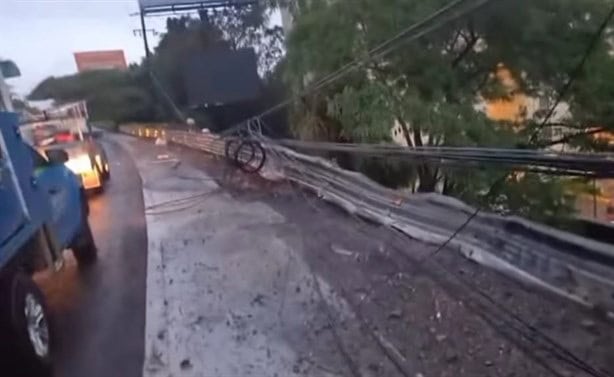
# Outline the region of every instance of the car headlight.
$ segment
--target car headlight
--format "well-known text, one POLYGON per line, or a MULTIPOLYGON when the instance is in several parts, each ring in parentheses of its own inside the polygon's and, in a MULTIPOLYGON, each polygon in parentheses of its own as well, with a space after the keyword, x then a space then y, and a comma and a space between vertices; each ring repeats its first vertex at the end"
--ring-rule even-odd
POLYGON ((82 155, 77 157, 69 159, 65 164, 70 170, 77 174, 85 173, 92 170, 92 164, 89 155, 82 155))

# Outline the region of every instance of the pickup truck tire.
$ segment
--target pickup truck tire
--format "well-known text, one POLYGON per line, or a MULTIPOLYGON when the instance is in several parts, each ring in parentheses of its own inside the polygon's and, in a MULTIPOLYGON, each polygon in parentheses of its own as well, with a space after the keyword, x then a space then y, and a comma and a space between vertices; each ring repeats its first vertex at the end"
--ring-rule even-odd
POLYGON ((14 273, 3 278, 1 284, 0 321, 2 333, 2 355, 7 357, 2 366, 10 371, 10 375, 27 377, 52 376, 52 360, 51 356, 52 334, 49 318, 49 312, 43 294, 30 276, 23 273, 14 273))
POLYGON ((80 266, 87 266, 92 264, 97 258, 97 248, 96 248, 93 236, 87 217, 84 217, 82 229, 73 242, 71 248, 75 258, 80 266))

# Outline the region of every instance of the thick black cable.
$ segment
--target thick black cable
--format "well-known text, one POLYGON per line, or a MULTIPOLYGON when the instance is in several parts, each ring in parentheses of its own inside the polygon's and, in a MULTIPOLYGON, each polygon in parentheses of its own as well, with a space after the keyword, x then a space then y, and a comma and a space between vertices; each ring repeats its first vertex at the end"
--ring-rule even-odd
MULTIPOLYGON (((594 368, 563 346, 552 339, 516 314, 506 308, 487 293, 483 291, 470 282, 455 274, 454 274, 438 262, 437 265, 446 270, 465 285, 472 291, 476 292, 497 309, 512 319, 504 320, 504 325, 507 326, 517 332, 528 341, 534 343, 539 340, 546 344, 538 344, 539 347, 556 358, 592 376, 599 377, 607 377, 608 374, 594 368), (513 321, 516 321, 521 327, 519 328, 514 326, 513 321)), ((482 210, 479 206, 455 231, 452 235, 445 240, 437 249, 419 260, 417 266, 420 266, 429 261, 449 244, 460 233, 466 228, 469 224, 482 210)), ((487 198, 496 194, 500 185, 504 183, 508 176, 507 172, 494 182, 491 186, 486 196, 487 198)), ((538 360, 541 365, 553 374, 558 376, 560 374, 542 360, 538 360)), ((254 135, 260 140, 269 140, 260 135, 254 135)), ((289 158, 277 152, 278 157, 285 158, 289 158)))
POLYGON ((426 147, 411 148, 389 145, 345 143, 311 142, 292 140, 278 140, 277 143, 286 146, 310 150, 322 150, 332 152, 343 152, 367 155, 377 157, 394 157, 405 161, 409 158, 417 158, 421 161, 429 161, 442 164, 452 162, 474 164, 493 164, 506 165, 517 169, 531 171, 539 171, 546 174, 584 176, 614 177, 614 154, 603 153, 599 154, 549 152, 538 150, 522 150, 487 148, 426 147))
MULTIPOLYGON (((510 315, 517 321, 544 340, 554 348, 554 352, 549 351, 562 360, 566 361, 577 368, 593 376, 604 376, 601 372, 595 369, 563 347, 549 338, 531 325, 525 322, 523 319, 503 308, 510 315)), ((610 20, 614 14, 614 7, 600 27, 596 36, 590 44, 585 55, 576 69, 570 75, 570 79, 566 85, 561 89, 557 101, 550 111, 544 122, 544 125, 554 112, 556 108, 571 86, 576 76, 579 75, 591 52, 594 48, 610 20)), ((481 212, 482 208, 478 207, 465 221, 462 225, 455 230, 436 250, 421 260, 421 264, 433 257, 443 249, 466 228, 471 221, 481 212)), ((506 180, 509 174, 506 173, 492 184, 488 194, 492 194, 498 186, 506 180)), ((502 308, 494 299, 484 292, 477 291, 496 307, 502 308)), ((528 339, 535 339, 531 337, 528 339)))
POLYGON ((236 138, 232 138, 225 141, 224 151, 226 159, 234 165, 246 173, 251 174, 258 173, 265 165, 267 157, 267 153, 261 143, 255 140, 236 138))
MULTIPOLYGON (((581 60, 580 64, 574 70, 570 75, 570 79, 567 84, 561 90, 561 94, 558 96, 561 100, 569 89, 574 79, 578 76, 592 51, 600 39, 610 21, 614 15, 614 6, 612 8, 600 26, 591 42, 590 42, 585 54, 581 60)), ((462 225, 455 230, 440 246, 436 251, 432 253, 423 260, 425 260, 435 255, 443 249, 447 245, 454 240, 483 209, 478 206, 475 210, 462 225)), ((489 195, 493 195, 496 189, 506 180, 510 173, 506 173, 494 182, 489 189, 489 195)), ((552 108, 549 116, 551 117, 555 110, 557 103, 556 106, 552 108)))
POLYGON ((351 72, 358 67, 375 59, 380 58, 389 53, 400 46, 400 42, 404 43, 415 40, 437 30, 443 26, 460 18, 494 0, 473 0, 473 4, 455 14, 451 17, 445 18, 448 14, 453 12, 459 7, 471 0, 455 0, 434 12, 422 20, 404 29, 394 36, 386 40, 369 50, 366 57, 356 59, 346 64, 337 70, 327 75, 312 85, 308 88, 253 117, 249 118, 222 132, 222 136, 232 134, 253 119, 260 119, 265 116, 270 115, 282 109, 303 97, 321 89, 351 72), (439 21, 439 24, 431 25, 428 24, 439 21), (438 20, 442 18, 444 22, 438 20))
POLYGON ((601 40, 603 35, 606 30, 608 25, 614 16, 614 5, 608 13, 591 39, 581 59, 574 69, 570 72, 568 80, 566 82, 560 90, 554 103, 543 120, 540 125, 532 134, 529 140, 529 143, 533 143, 541 130, 545 127, 555 113, 557 107, 558 107, 565 97, 575 81, 581 74, 587 61, 598 44, 601 40))

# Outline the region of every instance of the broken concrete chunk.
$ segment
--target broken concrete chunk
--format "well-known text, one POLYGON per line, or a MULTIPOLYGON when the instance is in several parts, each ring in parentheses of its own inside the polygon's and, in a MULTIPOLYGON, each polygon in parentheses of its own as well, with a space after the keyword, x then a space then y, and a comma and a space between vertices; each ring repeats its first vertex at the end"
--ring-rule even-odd
POLYGON ((187 370, 192 368, 192 364, 190 360, 191 359, 185 358, 187 359, 182 360, 180 364, 180 368, 183 370, 187 370))
POLYGON ((331 250, 335 253, 342 256, 351 257, 355 255, 355 253, 340 246, 335 244, 331 244, 331 250))

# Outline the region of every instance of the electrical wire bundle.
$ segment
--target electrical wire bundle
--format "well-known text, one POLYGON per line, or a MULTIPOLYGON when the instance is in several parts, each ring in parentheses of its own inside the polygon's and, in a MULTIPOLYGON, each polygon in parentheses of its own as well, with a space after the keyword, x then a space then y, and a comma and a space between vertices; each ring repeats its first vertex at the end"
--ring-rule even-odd
POLYGON ((249 174, 254 174, 259 172, 263 167, 266 161, 266 152, 262 145, 259 141, 253 139, 231 138, 225 141, 224 151, 226 159, 243 171, 249 174))
POLYGON ((381 144, 340 143, 326 142, 313 142, 285 139, 276 141, 279 145, 306 150, 316 150, 332 152, 343 152, 380 157, 389 157, 412 161, 419 163, 427 162, 451 166, 474 167, 482 168, 485 164, 496 165, 501 165, 512 169, 556 175, 565 175, 603 178, 614 177, 614 154, 597 153, 564 153, 552 151, 494 148, 464 147, 409 147, 381 144))
POLYGON ((192 195, 158 203, 145 208, 145 215, 166 215, 180 212, 191 209, 205 201, 222 190, 221 188, 217 188, 192 195))
MULTIPOLYGON (((469 308, 491 326, 500 334, 520 349, 530 358, 554 376, 562 377, 560 370, 552 364, 550 360, 557 360, 569 368, 586 375, 598 377, 608 377, 607 373, 594 367, 575 354, 498 301, 483 288, 478 286, 470 279, 460 274, 454 269, 434 257, 443 249, 479 214, 474 212, 448 239, 433 251, 416 260, 394 244, 391 248, 408 260, 414 267, 423 271, 445 287, 453 295, 463 299, 469 308), (436 270, 430 268, 435 266, 436 270)), ((284 165, 292 165, 299 174, 308 174, 308 168, 292 157, 281 150, 273 148, 269 152, 284 165)), ((300 199, 319 211, 319 207, 299 189, 295 195, 303 195, 300 199)), ((273 141, 263 136, 254 135, 255 140, 269 146, 273 141)), ((355 370, 351 356, 347 362, 353 376, 361 376, 355 370)), ((396 360, 392 360, 401 374, 409 376, 402 365, 397 365, 396 360)), ((349 214, 361 224, 366 224, 366 221, 354 213, 349 214)), ((335 321, 331 313, 326 312, 334 332, 335 321)), ((342 353, 348 353, 343 349, 343 345, 339 338, 335 340, 342 353)), ((392 236, 399 237, 397 233, 393 232, 392 236)), ((317 279, 313 277, 315 285, 317 279)))
POLYGON ((248 125, 253 121, 274 113, 292 104, 299 99, 323 89, 368 63, 384 57, 404 44, 414 41, 438 30, 443 27, 468 15, 495 0, 454 0, 423 19, 402 30, 394 36, 371 48, 363 58, 354 60, 349 62, 337 70, 325 76, 299 93, 255 116, 239 123, 221 133, 222 137, 231 135, 248 125))
MULTIPOLYGON (((256 116, 225 131, 222 135, 232 135, 248 126, 248 136, 229 138, 225 144, 225 157, 246 173, 257 173, 264 165, 267 157, 264 144, 270 153, 289 163, 297 163, 286 154, 275 148, 275 142, 262 137, 261 133, 250 130, 250 123, 275 112, 293 103, 300 98, 320 90, 373 60, 380 59, 404 43, 415 40, 469 14, 493 0, 455 0, 419 22, 405 29, 398 34, 369 50, 365 58, 352 61, 314 83, 305 90, 256 116)), ((317 147, 321 149, 402 158, 412 157, 416 161, 431 161, 449 165, 456 164, 467 164, 500 163, 512 168, 523 167, 528 170, 538 168, 540 172, 555 172, 563 174, 597 176, 614 176, 613 160, 609 157, 567 155, 563 156, 546 152, 515 150, 475 148, 436 148, 432 149, 404 148, 400 150, 390 146, 380 146, 330 143, 320 143, 317 147)), ((466 279, 462 279, 466 291, 481 297, 484 307, 478 310, 492 313, 492 325, 523 340, 528 349, 523 349, 530 357, 535 349, 545 350, 548 354, 592 376, 604 376, 605 374, 589 365, 539 331, 466 279)), ((429 254, 421 263, 427 262, 446 246, 476 217, 480 209, 478 209, 433 253, 429 254)), ((561 100, 575 77, 581 70, 595 43, 591 43, 579 66, 570 76, 569 81, 561 91, 557 103, 561 100)), ((290 142, 301 148, 315 148, 315 145, 309 145, 304 142, 290 141, 282 141, 283 146, 291 146, 290 142)), ((611 17, 612 11, 596 35, 595 40, 600 37, 611 17)), ((554 375, 561 375, 547 365, 541 364, 554 375)), ((555 110, 551 110, 546 119, 550 117, 555 110)), ((184 204, 182 199, 178 204, 184 204)))

